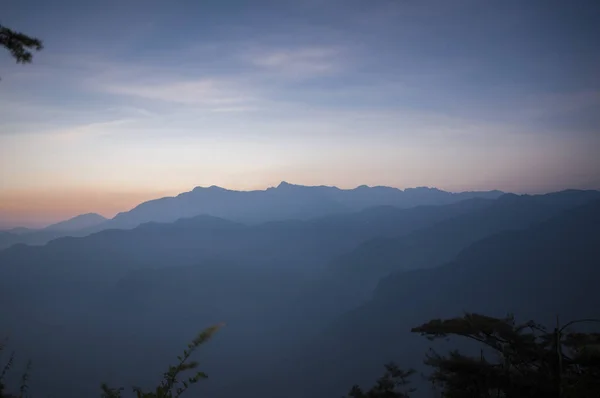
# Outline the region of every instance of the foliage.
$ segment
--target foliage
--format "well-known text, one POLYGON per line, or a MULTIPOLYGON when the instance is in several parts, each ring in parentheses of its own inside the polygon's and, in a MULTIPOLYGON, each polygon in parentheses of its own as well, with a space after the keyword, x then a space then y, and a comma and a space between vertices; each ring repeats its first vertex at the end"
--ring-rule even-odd
MULTIPOLYGON (((203 379, 208 377, 203 371, 196 371, 198 366, 198 362, 190 360, 191 356, 198 347, 209 340, 223 325, 219 324, 206 329, 197 336, 187 347, 183 352, 183 355, 177 357, 178 361, 177 365, 171 365, 163 375, 163 379, 155 389, 154 391, 144 392, 140 387, 133 387, 132 389, 137 398, 175 398, 180 396, 192 385, 203 379), (194 375, 184 380, 181 375, 185 371, 195 371, 194 375)), ((120 398, 124 388, 111 388, 105 384, 101 384, 102 398, 120 398)))
MULTIPOLYGON (((454 349, 444 356, 433 351, 426 356, 425 363, 434 369, 429 378, 435 387, 440 390, 442 398, 545 398, 549 397, 568 398, 598 398, 600 394, 600 334, 568 332, 567 328, 577 323, 588 322, 600 322, 594 319, 583 319, 570 322, 562 326, 558 325, 551 331, 532 321, 517 325, 513 315, 503 318, 495 318, 478 314, 468 313, 462 317, 444 320, 436 319, 412 329, 413 333, 418 333, 432 340, 454 336, 466 337, 481 344, 482 348, 477 357, 465 355, 454 349), (495 360, 488 359, 483 352, 494 353, 495 360)), ((414 389, 397 390, 408 385, 408 379, 415 371, 402 371, 392 363, 386 366, 386 372, 369 391, 364 392, 355 384, 347 398, 408 398, 414 389)))
POLYGON ((552 332, 532 321, 517 325, 513 316, 500 319, 477 314, 467 314, 463 317, 444 320, 433 320, 411 330, 431 339, 446 338, 451 335, 466 337, 482 344, 481 354, 477 357, 467 356, 455 350, 444 356, 433 352, 427 356, 425 363, 435 369, 430 377, 431 382, 442 389, 442 396, 447 398, 462 397, 503 397, 510 398, 523 397, 540 398, 544 397, 583 398, 600 396, 600 352, 597 348, 600 341, 600 334, 592 333, 576 333, 566 332, 566 327, 579 322, 593 320, 583 320, 571 322, 561 328, 558 324, 552 332), (495 354, 496 360, 491 360, 484 355, 484 349, 495 354))
POLYGON ((17 63, 25 64, 31 62, 33 56, 31 52, 32 50, 39 51, 43 49, 43 44, 41 40, 27 35, 23 33, 14 31, 0 24, 0 45, 8 50, 17 63))
MULTIPOLYGON (((597 398, 600 394, 600 334, 571 332, 566 329, 576 323, 600 320, 588 319, 573 321, 561 327, 559 324, 551 331, 532 321, 517 325, 514 317, 496 318, 469 313, 462 317, 443 320, 435 319, 411 330, 432 340, 458 335, 482 344, 481 354, 475 357, 466 355, 454 350, 443 356, 433 351, 425 358, 425 363, 434 369, 429 379, 441 391, 442 398, 544 398, 548 397, 567 398, 597 398), (490 351, 496 359, 490 360, 490 351)), ((146 392, 137 387, 131 388, 137 398, 178 398, 192 385, 208 377, 203 371, 197 371, 198 362, 191 360, 191 356, 199 347, 210 339, 222 325, 206 328, 185 348, 176 365, 169 366, 158 386, 152 391, 146 392), (188 378, 181 375, 189 370, 194 374, 188 378)), ((408 387, 410 377, 416 372, 412 369, 405 371, 392 362, 385 365, 385 372, 369 390, 365 391, 355 384, 346 398, 408 398, 416 389, 408 387)), ((0 373, 0 398, 16 398, 4 391, 4 377, 14 364, 14 354, 11 355, 0 373)), ((102 398, 121 398, 124 388, 112 388, 102 383, 102 398)), ((31 364, 29 362, 23 376, 18 397, 25 397, 27 392, 27 382, 31 364)), ((1 353, 5 345, 0 345, 1 353)))
MULTIPOLYGON (((15 357, 15 353, 13 351, 9 356, 8 360, 1 369, 0 374, 0 398, 15 398, 17 397, 22 398, 27 397, 28 381, 31 368, 31 361, 27 362, 26 368, 21 378, 21 384, 19 390, 19 395, 8 394, 5 389, 6 387, 4 383, 5 378, 8 373, 12 368, 14 364, 15 357)), ((6 347, 6 344, 0 342, 0 355, 3 351, 6 347)))
POLYGON ((8 50, 17 63, 24 64, 31 63, 33 56, 32 51, 41 51, 43 48, 43 43, 39 38, 32 37, 20 32, 14 31, 0 24, 0 46, 8 50))
POLYGON ((375 385, 369 390, 365 392, 357 385, 353 386, 347 397, 350 398, 408 398, 410 393, 411 393, 415 390, 406 386, 410 383, 408 379, 415 371, 411 369, 407 371, 401 369, 394 363, 392 362, 385 365, 386 371, 383 376, 378 379, 375 385))

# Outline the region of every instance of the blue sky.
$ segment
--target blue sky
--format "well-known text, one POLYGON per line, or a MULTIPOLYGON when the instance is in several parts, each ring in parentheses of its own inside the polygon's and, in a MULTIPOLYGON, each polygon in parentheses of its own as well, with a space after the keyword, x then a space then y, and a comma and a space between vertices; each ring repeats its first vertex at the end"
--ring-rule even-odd
POLYGON ((475 0, 426 0, 180 1, 134 0, 80 1, 2 0, 1 24, 43 38, 45 46, 30 65, 16 65, 4 50, 0 59, 0 225, 34 225, 93 210, 109 217, 146 199, 186 191, 198 185, 218 185, 234 189, 261 189, 283 180, 301 184, 325 184, 349 188, 363 184, 403 187, 434 186, 452 191, 490 189, 520 192, 543 192, 569 188, 600 188, 600 50, 600 1, 527 0, 487 1, 475 0))

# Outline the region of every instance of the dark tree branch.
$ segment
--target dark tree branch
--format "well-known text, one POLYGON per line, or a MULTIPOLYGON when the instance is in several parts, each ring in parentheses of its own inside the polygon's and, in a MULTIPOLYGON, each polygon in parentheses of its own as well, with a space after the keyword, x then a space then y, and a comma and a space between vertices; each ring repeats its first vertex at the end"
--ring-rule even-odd
POLYGON ((39 51, 43 49, 43 44, 41 40, 27 35, 23 33, 12 30, 0 24, 0 45, 6 48, 17 62, 23 64, 32 62, 32 51, 39 51))

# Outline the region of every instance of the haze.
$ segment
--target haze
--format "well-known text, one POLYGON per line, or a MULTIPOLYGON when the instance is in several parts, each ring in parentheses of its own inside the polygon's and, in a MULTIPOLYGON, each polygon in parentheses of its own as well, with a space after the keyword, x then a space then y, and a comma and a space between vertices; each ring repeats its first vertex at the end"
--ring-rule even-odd
POLYGON ((431 186, 453 191, 497 189, 512 192, 546 192, 569 188, 600 188, 599 134, 600 56, 596 46, 600 28, 593 22, 600 6, 597 1, 504 1, 491 4, 477 1, 356 1, 125 1, 90 2, 25 0, 3 2, 3 17, 10 25, 43 39, 46 47, 29 67, 15 64, 6 51, 0 54, 0 226, 38 225, 93 211, 110 217, 145 200, 213 184, 232 189, 263 189, 284 180, 305 185, 325 184, 348 188, 362 184, 400 187, 431 186))

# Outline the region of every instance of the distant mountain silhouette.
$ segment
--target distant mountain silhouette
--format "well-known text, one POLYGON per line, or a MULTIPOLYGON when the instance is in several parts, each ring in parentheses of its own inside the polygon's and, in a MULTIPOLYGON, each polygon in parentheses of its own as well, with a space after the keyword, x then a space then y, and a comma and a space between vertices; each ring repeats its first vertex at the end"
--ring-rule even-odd
POLYGON ((392 272, 406 269, 438 266, 452 259, 464 248, 481 239, 501 231, 525 228, 554 216, 560 212, 600 198, 600 191, 588 191, 569 190, 543 195, 525 195, 505 194, 487 206, 441 221, 423 229, 417 230, 407 236, 396 238, 380 237, 367 241, 335 261, 332 267, 334 274, 340 277, 353 277, 364 283, 366 279, 376 280, 392 272))
POLYGON ((235 191, 213 186, 206 188, 198 187, 191 191, 176 196, 147 201, 126 212, 119 213, 110 221, 97 214, 86 214, 53 225, 46 228, 17 234, 12 231, 0 232, 0 250, 18 243, 34 245, 44 244, 53 239, 64 236, 80 237, 107 229, 130 229, 147 222, 172 222, 184 218, 190 218, 201 215, 209 215, 238 222, 255 224, 271 221, 296 220, 306 220, 333 214, 349 213, 376 206, 391 206, 407 208, 423 205, 440 205, 456 203, 467 199, 476 198, 494 199, 503 194, 499 191, 451 193, 432 188, 414 188, 402 190, 394 188, 361 186, 355 189, 345 190, 334 187, 320 186, 315 187, 296 185, 282 182, 278 187, 255 191, 235 191))
POLYGON ((95 231, 97 227, 105 223, 108 220, 99 214, 89 213, 74 217, 70 219, 50 225, 41 229, 15 228, 4 231, 0 231, 0 250, 4 249, 19 243, 23 243, 33 245, 39 245, 44 244, 53 239, 65 236, 85 236, 95 231))
MULTIPOLYGON (((334 280, 321 280, 322 270, 336 256, 375 236, 401 236, 439 221, 490 205, 494 200, 473 199, 446 206, 423 206, 407 209, 385 206, 366 209, 357 213, 337 214, 311 220, 274 221, 258 225, 246 225, 210 216, 199 216, 170 223, 146 223, 130 230, 106 230, 84 237, 62 237, 42 246, 16 245, 0 253, 0 334, 7 327, 20 332, 10 340, 25 355, 31 354, 47 379, 34 381, 40 391, 54 392, 62 383, 65 368, 44 366, 47 360, 68 356, 81 372, 82 389, 73 388, 73 396, 84 396, 98 390, 92 379, 106 374, 91 370, 95 365, 102 369, 115 360, 119 363, 117 375, 137 375, 135 367, 146 374, 153 374, 154 366, 163 366, 163 360, 155 358, 142 366, 127 365, 131 360, 127 353, 144 346, 167 348, 188 338, 187 334, 220 317, 235 326, 222 333, 228 346, 221 352, 230 357, 265 346, 264 359, 254 359, 255 369, 277 354, 277 349, 305 339, 342 311, 359 303, 362 299, 334 280), (297 323, 299 314, 307 316, 303 322, 297 323), (149 329, 140 335, 139 328, 143 325, 149 329), (47 347, 61 348, 58 353, 47 347), (252 335, 252 345, 246 339, 252 335)), ((237 357, 233 364, 222 362, 224 371, 242 375, 248 362, 237 357)))
POLYGON ((29 232, 16 233, 6 232, 0 232, 0 250, 5 249, 20 243, 31 245, 43 245, 54 239, 67 236, 72 236, 76 237, 89 235, 98 229, 98 225, 95 226, 81 229, 65 230, 59 229, 50 229, 32 230, 29 232))
MULTIPOLYGON (((226 398, 238 396, 241 390, 251 396, 276 397, 291 382, 301 396, 340 396, 353 382, 371 382, 387 359, 405 359, 408 366, 418 366, 427 347, 402 333, 422 321, 438 316, 455 315, 454 310, 500 310, 506 300, 507 310, 517 308, 526 315, 537 306, 550 310, 556 301, 524 303, 526 287, 535 292, 536 284, 527 267, 562 264, 560 270, 576 261, 586 268, 598 257, 591 244, 598 236, 591 227, 596 221, 592 209, 576 207, 596 200, 599 192, 569 191, 531 196, 505 195, 495 200, 476 198, 442 206, 421 206, 405 209, 383 205, 351 213, 337 213, 313 219, 278 221, 250 225, 206 215, 165 223, 150 222, 129 230, 106 230, 83 237, 63 237, 42 246, 16 245, 0 253, 0 334, 8 334, 18 351, 35 362, 37 371, 31 390, 58 395, 76 371, 78 384, 70 386, 73 397, 94 394, 100 379, 119 386, 132 380, 142 386, 153 381, 177 349, 202 327, 223 320, 229 325, 203 354, 212 378, 202 385, 207 395, 226 398), (376 250, 365 242, 396 242, 398 262, 385 245, 376 250), (304 376, 323 391, 305 391, 304 376), (444 264, 468 258, 470 266, 464 268, 444 264), (509 243, 490 246, 489 242, 500 242, 500 236, 512 237, 509 243), (414 267, 427 269, 419 272, 397 272, 414 267), (487 266, 496 280, 485 279, 487 266), (515 288, 514 299, 505 299, 515 288), (378 276, 390 275, 378 284, 378 276), (501 269, 509 270, 502 280, 501 269)), ((554 270, 541 277, 541 298, 551 294, 554 270)), ((568 281, 563 302, 575 304, 581 298, 568 281)), ((583 295, 594 279, 585 279, 578 270, 572 280, 580 279, 583 295)))
POLYGON ((107 221, 105 217, 95 213, 86 213, 88 214, 79 215, 70 219, 50 225, 42 229, 45 231, 74 231, 92 227, 99 225, 107 221))
POLYGON ((31 228, 21 227, 18 227, 9 229, 1 231, 0 232, 4 232, 18 235, 34 232, 38 229, 31 228))
MULTIPOLYGON (((48 268, 53 269, 58 275, 71 269, 88 273, 87 268, 104 261, 111 266, 116 265, 120 274, 136 267, 157 267, 198 264, 210 260, 235 262, 254 267, 269 267, 300 268, 310 272, 321 270, 328 262, 364 241, 378 236, 387 237, 398 237, 440 221, 492 205, 495 201, 484 199, 473 199, 445 206, 422 206, 406 209, 402 209, 391 206, 382 206, 366 209, 359 212, 332 215, 310 220, 274 221, 256 225, 247 225, 211 216, 203 215, 167 223, 148 222, 132 229, 108 229, 83 237, 60 237, 41 247, 17 245, 0 252, 0 272, 13 269, 30 280, 39 272, 46 276, 48 268)), ((100 272, 109 271, 105 266, 100 272)))
POLYGON ((181 218, 187 218, 202 214, 211 215, 245 223, 259 223, 269 221, 296 219, 310 219, 334 213, 351 212, 375 206, 387 205, 405 208, 421 205, 438 205, 449 204, 472 198, 482 198, 495 199, 503 193, 498 191, 451 193, 432 188, 416 188, 403 190, 386 187, 371 187, 363 186, 347 190, 325 186, 302 186, 282 182, 275 188, 252 191, 234 191, 212 186, 208 188, 198 187, 191 191, 170 197, 144 202, 128 212, 119 213, 106 224, 109 228, 132 228, 142 223, 151 221, 164 222, 171 222, 181 218))

